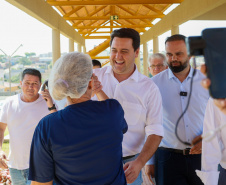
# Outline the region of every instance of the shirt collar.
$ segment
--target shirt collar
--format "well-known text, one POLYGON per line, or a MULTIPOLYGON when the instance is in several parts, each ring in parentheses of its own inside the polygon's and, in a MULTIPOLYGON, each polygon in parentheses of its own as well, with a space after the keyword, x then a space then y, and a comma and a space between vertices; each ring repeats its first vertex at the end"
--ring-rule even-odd
MULTIPOLYGON (((133 73, 128 79, 132 79, 137 82, 138 82, 138 78, 139 74, 136 64, 135 66, 135 71, 133 73)), ((105 74, 110 74, 114 76, 112 68, 112 66, 109 66, 106 71, 105 74)))
MULTIPOLYGON (((169 79, 173 78, 177 78, 169 68, 168 69, 168 73, 169 79)), ((186 78, 187 80, 192 77, 193 71, 194 70, 190 65, 190 70, 188 76, 186 78)))

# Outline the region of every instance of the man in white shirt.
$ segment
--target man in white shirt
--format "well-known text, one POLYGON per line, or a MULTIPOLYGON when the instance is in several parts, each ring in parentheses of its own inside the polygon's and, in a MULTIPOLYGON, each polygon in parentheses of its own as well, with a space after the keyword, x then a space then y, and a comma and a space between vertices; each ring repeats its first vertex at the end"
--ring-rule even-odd
POLYGON ((152 76, 154 76, 168 68, 168 67, 165 55, 164 55, 161 53, 154 53, 156 54, 152 54, 149 58, 149 62, 150 66, 148 68, 149 71, 152 76))
POLYGON ((16 185, 24 185, 32 183, 28 179, 29 160, 30 152, 30 147, 35 127, 41 119, 51 112, 55 112, 56 108, 48 92, 48 90, 42 91, 42 95, 38 93, 41 86, 41 74, 37 69, 28 68, 23 71, 22 76, 22 81, 20 82, 22 93, 12 96, 5 100, 0 116, 0 168, 5 168, 9 167, 12 183, 16 185), (4 138, 4 133, 7 126, 9 131, 10 139, 10 145, 9 162, 7 166, 6 160, 6 156, 2 150, 2 145, 4 138))
POLYGON ((109 98, 113 98, 118 100, 122 106, 125 113, 125 118, 128 125, 128 131, 124 136, 122 145, 123 151, 124 170, 126 175, 127 183, 135 185, 142 185, 142 180, 141 169, 155 152, 163 136, 162 117, 162 113, 161 96, 158 89, 151 79, 138 72, 135 63, 135 58, 138 57, 140 44, 140 37, 138 32, 129 28, 121 28, 123 29, 114 30, 111 35, 111 40, 110 45, 111 49, 110 60, 111 66, 105 67, 101 69, 95 69, 94 72, 103 86, 103 90, 109 98), (147 138, 145 142, 145 133, 147 138))
POLYGON ((156 167, 155 174, 156 181, 158 185, 202 185, 201 181, 197 176, 195 172, 196 169, 201 169, 201 142, 194 146, 187 146, 185 142, 190 144, 194 143, 201 138, 203 126, 203 122, 206 105, 209 97, 208 91, 202 88, 200 83, 204 76, 198 69, 193 79, 193 87, 189 106, 186 112, 183 116, 178 125, 177 130, 178 135, 184 143, 180 142, 175 134, 176 124, 178 119, 187 106, 188 98, 191 90, 190 85, 194 70, 190 65, 189 62, 190 57, 188 56, 185 41, 185 36, 177 34, 167 38, 165 44, 167 61, 169 68, 155 76, 152 79, 156 84, 158 86, 162 96, 163 102, 163 115, 164 137, 155 155, 155 163, 156 167))

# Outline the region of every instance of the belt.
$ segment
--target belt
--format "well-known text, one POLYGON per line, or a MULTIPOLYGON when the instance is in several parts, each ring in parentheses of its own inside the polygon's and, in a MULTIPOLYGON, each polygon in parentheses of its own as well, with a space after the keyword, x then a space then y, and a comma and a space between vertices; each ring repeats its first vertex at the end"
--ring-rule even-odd
POLYGON ((123 161, 124 160, 130 159, 136 156, 134 155, 129 156, 123 157, 123 161))
POLYGON ((191 148, 187 148, 183 150, 169 148, 159 147, 159 149, 168 151, 178 153, 185 155, 189 155, 190 149, 191 148))

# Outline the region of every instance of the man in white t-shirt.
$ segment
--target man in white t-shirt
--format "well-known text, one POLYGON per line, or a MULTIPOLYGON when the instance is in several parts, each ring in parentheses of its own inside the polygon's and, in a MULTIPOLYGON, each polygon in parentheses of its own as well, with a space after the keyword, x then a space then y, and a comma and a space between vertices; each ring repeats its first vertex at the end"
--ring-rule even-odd
POLYGON ((28 177, 29 162, 30 150, 31 141, 33 136, 34 130, 39 121, 44 117, 51 112, 55 112, 56 108, 47 90, 43 91, 39 94, 38 92, 41 86, 41 74, 37 69, 28 68, 23 71, 22 76, 22 80, 20 82, 22 93, 12 96, 5 100, 0 116, 0 168, 9 168, 11 177, 13 184, 18 185, 24 185, 32 183, 27 179, 28 177), (9 161, 7 165, 6 161, 6 156, 2 150, 2 145, 4 138, 4 133, 7 126, 9 131, 10 139, 10 146, 9 161))
POLYGON ((99 69, 95 69, 94 72, 103 86, 103 90, 109 98, 113 98, 118 100, 122 106, 125 113, 125 118, 128 125, 128 131, 124 136, 122 145, 124 169, 127 181, 128 184, 137 185, 142 185, 142 180, 141 169, 152 156, 155 152, 163 136, 162 113, 162 102, 159 90, 152 80, 138 72, 135 62, 135 58, 137 58, 139 54, 140 40, 139 32, 129 28, 121 28, 123 29, 114 30, 111 35, 111 40, 110 45, 111 49, 110 60, 111 66, 106 67, 99 69), (145 135, 147 138, 145 141, 145 135))

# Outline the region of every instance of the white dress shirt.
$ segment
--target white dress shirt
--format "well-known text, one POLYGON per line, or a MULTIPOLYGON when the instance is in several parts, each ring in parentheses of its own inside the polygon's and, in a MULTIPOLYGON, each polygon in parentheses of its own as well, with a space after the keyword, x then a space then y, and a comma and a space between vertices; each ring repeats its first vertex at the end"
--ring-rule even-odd
MULTIPOLYGON (((208 138, 203 140, 202 147, 202 166, 201 171, 196 171, 198 176, 199 176, 205 185, 217 185, 218 183, 219 174, 218 169, 218 164, 220 163, 223 168, 226 169, 226 127, 223 127, 220 131, 215 133, 213 138, 209 140, 208 138)), ((204 136, 212 131, 216 130, 218 128, 223 124, 226 124, 226 115, 225 115, 217 108, 213 102, 213 99, 210 99, 207 105, 206 112, 204 120, 203 135, 204 136)))
MULTIPOLYGON (((165 70, 151 78, 156 84, 158 86, 162 96, 163 108, 163 115, 164 137, 160 145, 161 146, 167 148, 172 148, 177 149, 184 150, 187 146, 183 144, 176 138, 175 133, 175 126, 177 121, 179 117, 185 109, 188 100, 188 96, 190 92, 190 84, 193 71, 192 67, 186 79, 181 83, 178 78, 174 75, 170 69, 165 70), (187 92, 187 96, 180 96, 180 91, 187 92)), ((182 118, 179 123, 178 128, 178 134, 181 139, 186 142, 191 143, 193 139, 197 136, 202 134, 204 114, 209 95, 208 91, 203 88, 200 83, 204 76, 199 70, 197 70, 193 80, 193 89, 190 101, 190 104, 187 111, 182 118)))
MULTIPOLYGON (((114 76, 111 65, 103 68, 93 70, 96 76, 97 75, 99 80, 103 86, 103 91, 107 94, 109 98, 113 98, 119 101, 123 108, 125 113, 125 118, 127 122, 128 126, 128 131, 124 136, 122 145, 123 151, 123 157, 128 156, 140 153, 143 147, 145 140, 145 133, 147 137, 153 134, 163 136, 162 115, 162 103, 161 96, 159 90, 152 80, 138 72, 137 68, 131 76, 127 79, 119 83, 117 79, 114 76)), ((97 100, 96 96, 92 99, 97 100)))

